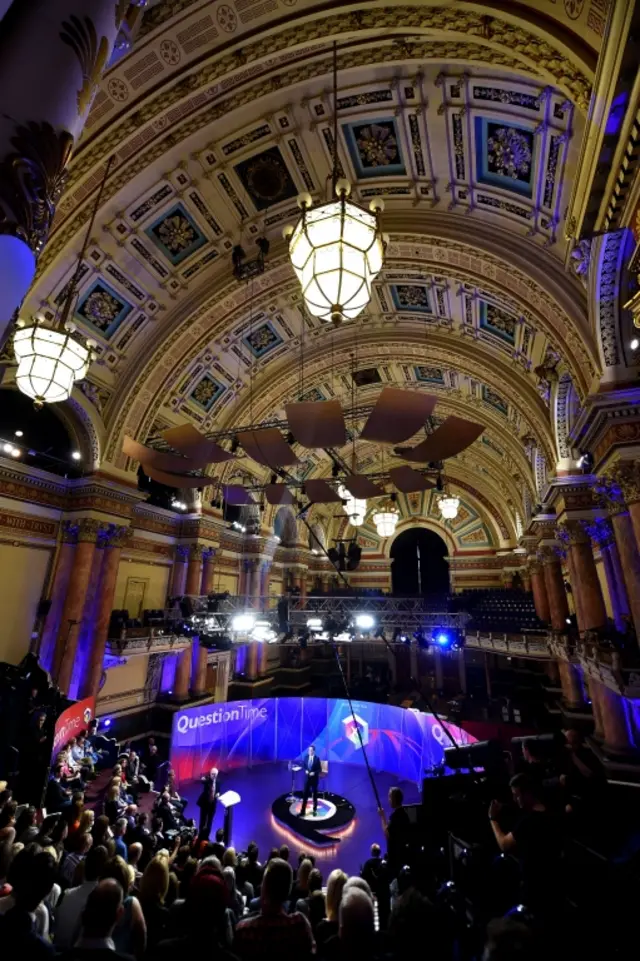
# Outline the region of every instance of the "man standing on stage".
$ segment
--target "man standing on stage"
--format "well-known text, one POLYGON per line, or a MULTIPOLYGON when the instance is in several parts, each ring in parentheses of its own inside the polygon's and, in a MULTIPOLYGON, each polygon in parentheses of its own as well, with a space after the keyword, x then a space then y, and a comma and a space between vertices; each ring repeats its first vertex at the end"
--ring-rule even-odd
POLYGON ((220 782, 218 768, 212 767, 211 771, 201 779, 203 786, 202 791, 196 802, 200 809, 199 832, 199 836, 209 838, 217 807, 217 802, 222 792, 220 782))
POLYGON ((305 773, 305 783, 300 816, 305 818, 307 803, 311 794, 313 801, 313 815, 317 816, 318 785, 321 768, 321 764, 320 759, 316 756, 314 745, 308 747, 308 755, 303 765, 305 773))

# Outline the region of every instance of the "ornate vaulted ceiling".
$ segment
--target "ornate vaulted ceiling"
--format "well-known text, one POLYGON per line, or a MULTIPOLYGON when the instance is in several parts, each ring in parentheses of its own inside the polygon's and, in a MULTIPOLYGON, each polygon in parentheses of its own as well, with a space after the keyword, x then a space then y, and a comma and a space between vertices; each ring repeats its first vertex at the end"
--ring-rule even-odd
MULTIPOLYGON (((357 403, 369 403, 386 383, 437 393, 437 417, 455 413, 487 425, 482 439, 446 465, 451 481, 501 518, 495 543, 513 541, 524 495, 535 500, 542 463, 552 468, 558 459, 551 385, 560 376, 583 398, 599 374, 598 348, 588 324, 585 290, 571 269, 566 213, 579 165, 582 135, 603 27, 603 1, 520 3, 518 16, 503 13, 504 4, 387 4, 379 7, 313 6, 310 0, 247 0, 229 3, 175 0, 148 8, 131 49, 109 69, 97 94, 27 309, 53 315, 62 298, 106 160, 113 153, 116 162, 86 257, 75 320, 100 346, 79 401, 100 426, 102 462, 135 471, 120 452, 124 433, 150 443, 163 428, 190 421, 205 433, 279 415, 286 400, 340 398, 348 405, 356 388, 357 403), (338 153, 359 202, 383 196, 389 245, 370 306, 356 324, 333 331, 305 314, 280 232, 297 217, 296 195, 308 190, 317 201, 326 195, 332 145, 330 50, 334 37, 339 43, 338 153), (272 243, 264 275, 242 285, 231 276, 231 248, 241 241, 250 257, 261 234, 272 243)), ((306 452, 299 477, 328 474, 326 455, 306 452)), ((379 466, 380 450, 361 443, 357 453, 363 470, 379 466)), ((226 469, 262 481, 265 473, 245 459, 226 469)))

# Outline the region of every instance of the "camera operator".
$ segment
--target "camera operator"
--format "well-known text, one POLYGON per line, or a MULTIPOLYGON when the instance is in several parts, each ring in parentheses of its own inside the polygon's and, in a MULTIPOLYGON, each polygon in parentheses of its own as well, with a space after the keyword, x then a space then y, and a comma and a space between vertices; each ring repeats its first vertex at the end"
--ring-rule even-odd
POLYGON ((550 813, 540 797, 540 788, 525 774, 517 774, 511 779, 510 784, 513 799, 520 813, 514 820, 510 830, 504 830, 501 824, 503 807, 499 801, 492 801, 489 810, 489 817, 495 839, 502 853, 513 855, 520 864, 522 900, 534 910, 539 909, 544 910, 557 902, 556 894, 559 878, 559 864, 562 852, 561 836, 557 819, 550 813))

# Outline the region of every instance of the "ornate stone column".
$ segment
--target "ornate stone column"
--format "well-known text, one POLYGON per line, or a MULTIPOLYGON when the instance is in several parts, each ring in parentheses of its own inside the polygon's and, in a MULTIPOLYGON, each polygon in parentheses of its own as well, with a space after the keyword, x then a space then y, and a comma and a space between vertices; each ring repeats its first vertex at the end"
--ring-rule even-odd
POLYGON ((635 748, 631 741, 623 696, 598 682, 594 682, 597 686, 601 717, 604 736, 604 749, 607 754, 622 756, 635 753, 635 748))
POLYGON ((172 698, 177 701, 184 701, 188 700, 191 674, 192 660, 192 653, 193 643, 189 647, 180 652, 175 672, 172 698))
POLYGON ((52 670, 55 657, 55 647, 73 563, 77 539, 77 526, 69 521, 65 521, 62 526, 61 533, 61 542, 56 561, 55 571, 49 594, 51 605, 47 615, 40 643, 39 655, 42 666, 48 671, 52 670))
POLYGON ((603 497, 606 502, 620 559, 620 564, 632 619, 636 634, 640 643, 640 556, 629 510, 623 498, 621 489, 617 485, 607 486, 601 489, 603 497))
POLYGON ((526 592, 530 592, 532 590, 531 575, 530 571, 526 567, 523 571, 522 580, 523 578, 523 588, 526 592))
POLYGON ((187 568, 185 590, 185 595, 199 596, 202 579, 203 546, 196 544, 191 544, 189 550, 189 558, 187 568))
POLYGON ((570 520, 563 523, 558 530, 570 553, 574 578, 571 585, 573 593, 578 595, 577 612, 579 631, 594 630, 605 625, 607 617, 605 604, 596 568, 590 537, 583 522, 570 520))
POLYGON ((560 559, 555 548, 547 546, 541 549, 539 556, 543 566, 543 573, 549 607, 551 625, 554 631, 566 631, 569 612, 568 602, 565 590, 560 559))
POLYGON ((612 470, 608 471, 606 479, 612 484, 617 486, 620 490, 628 507, 636 541, 636 546, 640 551, 640 461, 625 461, 616 465, 612 470))
POLYGON ((544 623, 549 623, 550 619, 550 611, 544 575, 542 566, 538 561, 534 561, 529 564, 529 568, 531 573, 531 583, 536 613, 540 620, 544 623))
POLYGON ((185 594, 185 589, 187 570, 187 563, 189 555, 189 547, 186 545, 176 545, 174 551, 174 557, 169 594, 170 597, 178 597, 185 594))
POLYGON ((129 531, 126 527, 113 529, 104 550, 104 555, 95 611, 95 623, 86 671, 81 681, 79 697, 97 696, 102 671, 109 626, 114 600, 118 571, 122 553, 129 531))
POLYGON ((206 548, 203 553, 202 579, 201 580, 200 594, 204 596, 209 594, 213 591, 214 569, 215 558, 216 552, 214 548, 206 548))
POLYGON ((584 699, 581 685, 579 672, 577 668, 567 661, 560 659, 558 662, 558 666, 563 699, 566 707, 572 710, 579 710, 584 708, 584 699))
POLYGON ((612 612, 616 628, 622 631, 625 627, 623 618, 624 614, 629 614, 629 607, 624 577, 621 566, 613 528, 610 519, 602 519, 589 526, 589 533, 592 539, 598 543, 603 564, 609 595, 611 600, 612 612))
POLYGON ((34 277, 36 261, 48 239, 57 204, 66 183, 66 171, 74 144, 81 135, 98 82, 109 61, 121 21, 130 4, 125 0, 37 0, 31 0, 30 4, 14 3, 3 18, 0 34, 0 286, 0 344, 4 344, 12 317, 24 298, 34 277))
POLYGON ((54 679, 64 694, 68 692, 73 670, 80 626, 92 568, 97 539, 101 526, 99 521, 89 518, 83 518, 77 524, 77 541, 69 583, 61 618, 56 644, 53 672, 54 679))
POLYGON ((192 686, 192 692, 195 697, 202 697, 206 692, 206 686, 207 664, 208 653, 207 649, 200 644, 199 640, 194 640, 192 647, 193 659, 192 668, 193 681, 192 686))
POLYGON ((587 678, 587 686, 591 703, 594 725, 594 737, 602 742, 604 736, 604 730, 602 712, 599 695, 600 684, 592 678, 587 678))

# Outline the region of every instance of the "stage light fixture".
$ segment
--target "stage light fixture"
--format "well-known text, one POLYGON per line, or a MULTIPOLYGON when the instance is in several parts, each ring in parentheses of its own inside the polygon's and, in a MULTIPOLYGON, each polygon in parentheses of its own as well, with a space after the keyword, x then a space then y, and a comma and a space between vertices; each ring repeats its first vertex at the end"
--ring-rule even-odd
POLYGON ((374 617, 370 614, 360 614, 356 615, 355 622, 357 627, 365 630, 369 630, 373 628, 375 623, 374 617))
POLYGON ((253 614, 249 613, 244 613, 235 615, 232 620, 232 630, 239 632, 247 632, 253 629, 255 622, 255 618, 253 614))
POLYGON ((14 432, 14 436, 19 438, 23 437, 23 431, 21 430, 17 430, 14 432))
POLYGON ((316 631, 322 629, 323 623, 322 619, 318 617, 312 617, 307 620, 306 625, 309 629, 316 631))

